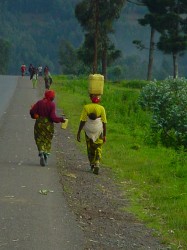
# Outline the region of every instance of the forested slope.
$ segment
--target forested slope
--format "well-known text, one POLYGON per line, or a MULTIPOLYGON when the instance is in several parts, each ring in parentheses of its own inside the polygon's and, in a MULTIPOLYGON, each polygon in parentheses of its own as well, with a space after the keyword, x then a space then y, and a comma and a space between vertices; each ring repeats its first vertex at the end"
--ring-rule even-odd
MULTIPOLYGON (((83 31, 75 17, 74 11, 76 4, 81 0, 31 0, 20 0, 12 1, 0 0, 0 38, 10 43, 10 57, 9 61, 8 74, 19 74, 20 66, 23 62, 28 66, 31 62, 35 65, 48 65, 53 73, 61 73, 61 68, 59 64, 59 46, 62 40, 70 42, 74 48, 78 48, 83 41, 84 37, 83 31)), ((120 67, 121 71, 121 77, 128 79, 146 78, 148 57, 148 50, 139 51, 132 43, 133 40, 141 40, 147 48, 149 45, 150 31, 149 27, 143 27, 138 24, 138 18, 143 17, 146 10, 145 8, 128 3, 125 6, 119 18, 114 25, 114 32, 111 37, 115 44, 116 48, 122 50, 122 58, 115 63, 112 67, 120 67)), ((160 51, 155 51, 155 61, 153 73, 153 77, 162 78, 172 73, 172 57, 163 55, 160 51)), ((187 76, 185 66, 187 58, 185 55, 179 59, 180 73, 181 76, 187 76)), ((114 68, 108 68, 109 77, 114 72, 114 68)))
POLYGON ((1 0, 0 7, 0 37, 9 41, 11 45, 11 49, 9 73, 14 74, 19 73, 20 64, 24 63, 27 65, 32 62, 35 65, 44 64, 48 64, 53 71, 59 72, 58 57, 58 50, 59 44, 62 38, 66 39, 74 44, 74 46, 78 46, 82 40, 82 34, 78 23, 74 15, 74 7, 77 2, 76 0, 61 1, 57 0, 52 1, 48 0, 31 0, 33 1, 25 0, 7 1, 1 0))

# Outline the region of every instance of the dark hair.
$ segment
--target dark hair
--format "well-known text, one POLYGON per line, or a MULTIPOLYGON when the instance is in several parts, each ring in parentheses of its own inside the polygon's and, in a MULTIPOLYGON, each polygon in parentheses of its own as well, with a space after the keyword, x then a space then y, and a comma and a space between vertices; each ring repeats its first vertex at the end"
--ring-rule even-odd
POLYGON ((92 120, 95 120, 97 117, 95 113, 91 113, 87 116, 92 120))

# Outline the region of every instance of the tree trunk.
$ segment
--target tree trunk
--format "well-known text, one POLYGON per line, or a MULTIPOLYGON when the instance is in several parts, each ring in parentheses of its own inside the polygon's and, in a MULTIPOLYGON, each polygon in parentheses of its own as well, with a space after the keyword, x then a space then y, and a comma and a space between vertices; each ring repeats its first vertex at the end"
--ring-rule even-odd
MULTIPOLYGON (((178 61, 177 59, 178 53, 173 51, 173 76, 175 80, 178 76, 178 61)), ((177 26, 174 33, 174 41, 176 38, 176 42, 178 40, 179 32, 179 20, 177 23, 177 26)), ((179 9, 179 1, 177 0, 176 6, 177 8, 176 13, 178 17, 180 12, 179 9)))
POLYGON ((177 57, 177 53, 173 53, 173 76, 175 80, 178 76, 178 64, 177 57))
POLYGON ((149 55, 148 71, 147 74, 147 80, 150 81, 152 77, 153 59, 154 61, 153 53, 154 55, 154 44, 155 46, 154 41, 155 29, 151 27, 151 33, 150 40, 149 55))
POLYGON ((108 48, 104 47, 102 53, 102 74, 104 77, 105 82, 107 79, 107 49, 108 48))
POLYGON ((93 74, 97 73, 97 69, 98 53, 98 37, 99 33, 98 26, 99 28, 98 24, 99 20, 97 19, 99 19, 99 15, 98 0, 95 0, 94 3, 95 3, 94 6, 94 11, 95 15, 94 13, 95 17, 94 16, 95 21, 94 19, 95 25, 95 29, 94 44, 94 51, 93 66, 93 74))

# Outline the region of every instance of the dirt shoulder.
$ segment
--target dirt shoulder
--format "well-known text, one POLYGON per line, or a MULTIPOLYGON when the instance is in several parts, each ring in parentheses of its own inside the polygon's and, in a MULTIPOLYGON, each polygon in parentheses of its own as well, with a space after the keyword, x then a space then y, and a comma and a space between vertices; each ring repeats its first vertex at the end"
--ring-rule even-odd
POLYGON ((149 229, 142 223, 135 218, 132 214, 125 212, 123 208, 128 207, 128 201, 126 196, 121 192, 120 185, 116 184, 109 169, 103 167, 98 176, 90 172, 87 157, 82 153, 81 153, 75 140, 75 136, 68 130, 62 130, 58 127, 56 130, 55 140, 54 138, 57 157, 57 163, 60 174, 60 180, 67 201, 72 210, 76 215, 78 223, 84 232, 86 240, 85 249, 97 249, 101 250, 120 249, 128 250, 135 249, 149 249, 153 250, 164 249, 168 249, 167 247, 161 244, 161 239, 156 238, 152 235, 156 232, 149 229))

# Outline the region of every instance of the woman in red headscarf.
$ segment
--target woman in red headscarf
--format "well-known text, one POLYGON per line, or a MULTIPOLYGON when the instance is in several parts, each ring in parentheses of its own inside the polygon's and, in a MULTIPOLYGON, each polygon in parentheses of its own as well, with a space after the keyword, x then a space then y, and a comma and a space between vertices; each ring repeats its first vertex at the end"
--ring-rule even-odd
POLYGON ((55 92, 52 90, 46 90, 45 93, 44 98, 40 100, 33 105, 30 110, 30 114, 32 118, 36 120, 34 128, 34 136, 37 147, 39 152, 40 160, 40 165, 44 167, 47 163, 47 159, 50 153, 52 140, 54 132, 54 123, 56 123, 65 122, 64 118, 56 115, 56 107, 54 101, 53 101, 55 97, 55 92))
POLYGON ((26 66, 27 65, 23 64, 21 66, 21 70, 22 78, 25 74, 26 70, 26 66))
POLYGON ((77 134, 77 139, 80 143, 80 136, 82 129, 85 131, 85 135, 87 147, 87 151, 88 157, 90 164, 91 169, 95 175, 99 173, 99 166, 101 158, 102 148, 103 143, 106 142, 106 122, 107 124, 106 114, 105 110, 103 106, 99 104, 100 102, 100 96, 91 94, 90 97, 92 103, 88 104, 85 105, 83 109, 81 114, 79 128, 77 134))

